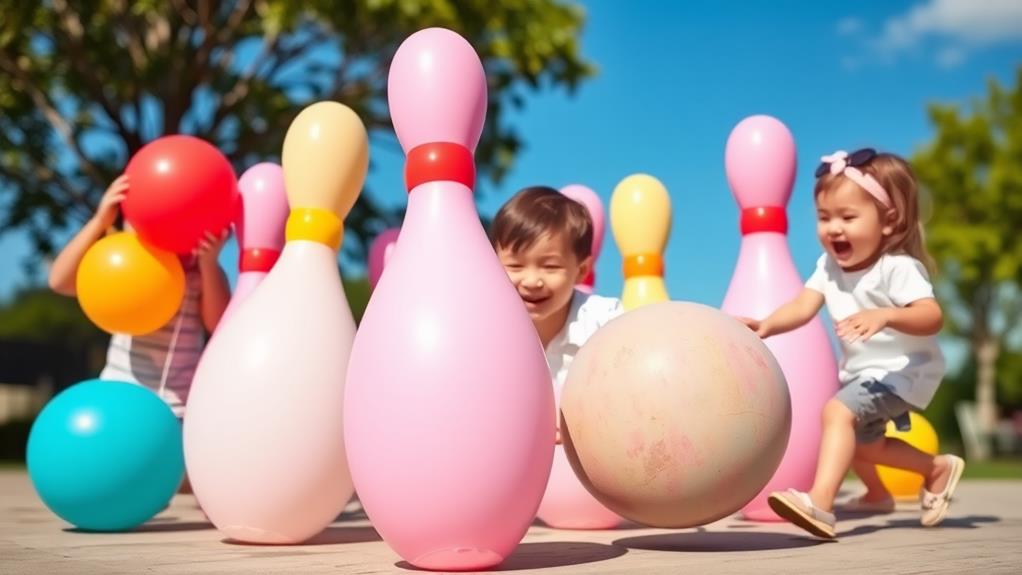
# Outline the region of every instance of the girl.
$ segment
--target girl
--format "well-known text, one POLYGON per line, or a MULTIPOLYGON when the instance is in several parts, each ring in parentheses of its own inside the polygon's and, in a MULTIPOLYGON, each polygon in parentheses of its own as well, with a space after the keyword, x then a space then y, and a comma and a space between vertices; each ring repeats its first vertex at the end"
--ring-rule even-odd
MULTIPOLYGON (((152 390, 168 403, 178 418, 183 417, 191 380, 204 347, 207 333, 212 333, 230 299, 229 283, 218 263, 219 253, 227 236, 226 232, 218 237, 208 233, 191 256, 181 256, 186 278, 186 292, 182 305, 174 319, 155 332, 141 336, 114 334, 109 345, 106 366, 100 376, 104 379, 136 383, 152 390)), ((119 207, 129 192, 129 183, 126 175, 121 175, 112 183, 104 194, 95 214, 63 249, 54 261, 49 274, 49 284, 52 290, 62 295, 75 296, 77 270, 86 252, 115 226, 119 207)))
POLYGON ((857 503, 859 507, 893 508, 893 502, 871 467, 878 464, 914 471, 926 478, 921 498, 923 526, 935 526, 943 520, 964 468, 964 460, 953 455, 929 455, 900 440, 883 437, 887 421, 893 420, 904 430, 909 409, 925 410, 944 375, 944 360, 935 338, 942 325, 942 313, 928 278, 929 257, 925 250, 918 212, 917 183, 909 165, 903 159, 866 148, 850 154, 840 151, 821 159, 814 194, 818 217, 817 232, 825 251, 801 294, 762 320, 742 319, 763 338, 793 330, 812 319, 825 302, 841 341, 842 355, 839 378, 843 388, 824 406, 822 438, 814 483, 808 494, 793 489, 772 493, 768 500, 774 512, 818 537, 835 538, 834 500, 844 476, 852 465, 868 487, 857 503))

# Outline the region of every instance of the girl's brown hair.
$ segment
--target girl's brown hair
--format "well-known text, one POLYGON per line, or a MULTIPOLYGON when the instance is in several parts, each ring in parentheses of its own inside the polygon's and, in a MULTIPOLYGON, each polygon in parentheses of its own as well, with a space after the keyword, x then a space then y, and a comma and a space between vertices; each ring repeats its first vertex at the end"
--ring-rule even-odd
MULTIPOLYGON (((881 248, 884 253, 905 253, 921 261, 930 273, 934 273, 936 267, 933 259, 926 249, 923 225, 920 216, 918 184, 911 166, 899 156, 881 152, 865 163, 857 166, 860 171, 873 177, 887 192, 890 197, 894 214, 893 223, 886 215, 889 209, 877 199, 873 199, 881 215, 881 220, 894 228, 892 234, 884 237, 881 248)), ((851 182, 842 173, 832 174, 828 172, 817 179, 814 191, 814 198, 825 192, 835 189, 839 186, 851 182)))

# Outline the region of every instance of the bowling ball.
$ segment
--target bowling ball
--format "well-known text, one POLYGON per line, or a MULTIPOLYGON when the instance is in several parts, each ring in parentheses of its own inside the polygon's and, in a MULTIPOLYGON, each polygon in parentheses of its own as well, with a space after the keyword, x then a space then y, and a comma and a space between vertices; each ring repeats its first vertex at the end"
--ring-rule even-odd
MULTIPOLYGON (((885 435, 889 438, 897 438, 931 455, 937 454, 939 447, 938 435, 932 426, 921 414, 910 412, 911 429, 905 432, 897 431, 894 422, 888 422, 885 435)), ((922 475, 910 471, 877 465, 877 471, 880 479, 883 484, 894 497, 901 499, 916 499, 925 482, 922 475)))
POLYGON ((125 171, 129 179, 129 190, 121 206, 126 219, 142 238, 153 245, 179 254, 186 254, 192 251, 207 232, 218 235, 233 221, 237 208, 237 183, 234 171, 226 157, 212 145, 198 138, 182 135, 172 135, 159 138, 142 147, 130 160, 125 171))
POLYGON ((686 302, 664 302, 640 307, 609 322, 582 347, 570 368, 561 400, 561 426, 565 449, 575 473, 590 492, 605 506, 626 518, 654 527, 681 528, 706 524, 738 511, 764 487, 782 460, 790 433, 791 405, 787 385, 779 365, 763 342, 739 321, 711 307, 686 302))
POLYGON ((143 244, 133 232, 122 232, 107 236, 96 243, 87 251, 79 266, 76 277, 76 290, 80 306, 92 322, 108 332, 141 335, 157 330, 173 318, 180 306, 185 293, 185 280, 183 268, 177 255, 143 244))
POLYGON ((115 381, 89 380, 70 387, 52 399, 33 422, 27 445, 27 465, 30 478, 43 503, 59 517, 79 528, 92 531, 123 531, 140 525, 158 513, 167 505, 183 478, 184 468, 181 425, 167 404, 151 391, 139 385, 115 381))

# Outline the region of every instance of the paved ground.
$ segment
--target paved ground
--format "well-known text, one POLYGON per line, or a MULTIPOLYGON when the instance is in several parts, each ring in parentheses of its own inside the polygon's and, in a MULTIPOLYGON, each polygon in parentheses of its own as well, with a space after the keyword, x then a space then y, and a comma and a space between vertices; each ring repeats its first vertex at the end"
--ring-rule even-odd
MULTIPOLYGON (((526 573, 858 573, 1022 573, 1022 481, 971 481, 962 483, 950 518, 938 529, 919 528, 917 507, 908 505, 891 515, 842 519, 839 525, 840 542, 819 542, 788 525, 756 524, 729 519, 698 529, 671 531, 636 527, 602 532, 560 531, 534 525, 514 555, 498 569, 526 573)), ((299 573, 366 574, 407 572, 410 568, 387 547, 362 515, 349 512, 309 544, 298 546, 253 546, 226 543, 204 519, 190 496, 178 496, 170 508, 135 532, 116 534, 76 533, 42 506, 23 471, 4 471, 0 473, 0 574, 237 573, 299 573)))

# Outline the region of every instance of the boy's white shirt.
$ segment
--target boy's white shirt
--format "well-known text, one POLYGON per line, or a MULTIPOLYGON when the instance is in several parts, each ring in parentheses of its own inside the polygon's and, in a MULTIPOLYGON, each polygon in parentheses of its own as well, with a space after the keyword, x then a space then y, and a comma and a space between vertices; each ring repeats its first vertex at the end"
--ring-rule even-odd
POLYGON ((622 314, 624 310, 619 299, 591 294, 575 290, 570 305, 566 321, 559 333, 548 344, 545 351, 555 396, 555 405, 559 407, 562 390, 570 367, 579 350, 598 329, 614 318, 622 314))
MULTIPOLYGON (((860 341, 851 344, 841 341, 842 357, 839 368, 839 378, 842 385, 872 379, 890 385, 900 397, 917 408, 925 410, 944 376, 945 362, 935 336, 914 336, 887 327, 864 342, 860 341)), ((806 282, 805 286, 823 294, 829 314, 836 323, 863 310, 904 306, 921 299, 935 297, 924 265, 908 254, 885 254, 869 269, 847 273, 826 253, 818 259, 816 270, 806 282)))

